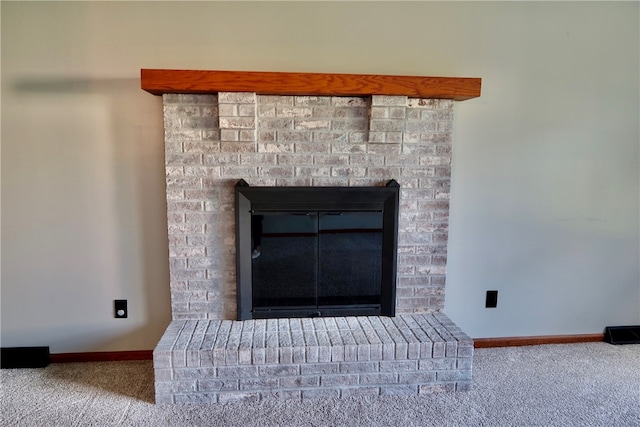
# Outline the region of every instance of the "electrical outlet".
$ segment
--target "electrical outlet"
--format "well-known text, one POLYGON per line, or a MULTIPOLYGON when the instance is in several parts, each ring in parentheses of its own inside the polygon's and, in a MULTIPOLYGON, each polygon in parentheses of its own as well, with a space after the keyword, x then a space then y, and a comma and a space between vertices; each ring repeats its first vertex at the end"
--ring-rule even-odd
POLYGON ((114 310, 115 318, 127 318, 128 316, 127 300, 114 300, 114 310))
POLYGON ((496 290, 488 290, 486 293, 485 307, 488 308, 495 308, 497 307, 498 297, 498 291, 496 290))

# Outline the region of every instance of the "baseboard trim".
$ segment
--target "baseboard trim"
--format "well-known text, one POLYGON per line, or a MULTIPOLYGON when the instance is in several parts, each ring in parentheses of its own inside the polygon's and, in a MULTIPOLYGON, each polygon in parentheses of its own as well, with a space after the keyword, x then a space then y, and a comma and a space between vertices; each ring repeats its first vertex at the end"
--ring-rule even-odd
POLYGON ((64 363, 87 362, 121 361, 144 360, 153 360, 153 350, 141 350, 138 351, 99 352, 69 353, 50 354, 50 363, 64 363))
POLYGON ((604 333, 599 334, 588 334, 566 335, 539 336, 519 337, 480 338, 474 339, 474 348, 481 348, 504 347, 515 346, 527 346, 532 345, 555 344, 578 343, 604 341, 604 333))
MULTIPOLYGON (((542 336, 518 337, 478 338, 474 339, 474 348, 483 348, 536 345, 551 344, 577 343, 590 342, 598 342, 604 340, 604 334, 581 334, 577 335, 564 335, 542 336)), ((111 361, 153 360, 153 350, 141 350, 139 351, 99 352, 69 353, 50 354, 50 363, 102 362, 111 361)))

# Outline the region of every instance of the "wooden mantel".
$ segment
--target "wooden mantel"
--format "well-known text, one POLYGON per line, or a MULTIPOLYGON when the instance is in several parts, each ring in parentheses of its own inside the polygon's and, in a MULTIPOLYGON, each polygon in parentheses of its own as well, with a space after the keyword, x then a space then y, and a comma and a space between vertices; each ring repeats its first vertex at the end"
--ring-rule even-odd
POLYGON ((173 93, 200 94, 223 92, 252 92, 267 95, 355 96, 384 95, 404 95, 416 98, 451 99, 458 101, 479 97, 481 90, 481 78, 402 76, 355 74, 302 73, 184 70, 141 69, 141 88, 154 95, 173 93))

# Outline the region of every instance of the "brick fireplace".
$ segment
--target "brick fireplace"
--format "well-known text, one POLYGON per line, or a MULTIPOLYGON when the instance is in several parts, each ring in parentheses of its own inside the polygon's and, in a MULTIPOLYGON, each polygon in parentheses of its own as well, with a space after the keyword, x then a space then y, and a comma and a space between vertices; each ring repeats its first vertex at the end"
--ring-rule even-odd
POLYGON ((473 343, 444 313, 453 112, 454 101, 479 96, 480 79, 444 79, 379 76, 206 72, 174 72, 163 70, 142 70, 143 89, 163 97, 165 137, 166 182, 172 321, 154 352, 157 403, 220 402, 250 399, 421 393, 470 389, 473 343), (242 178, 252 186, 329 186, 336 187, 381 186, 394 178, 400 185, 395 317, 343 317, 236 321, 236 290, 234 185, 242 178))

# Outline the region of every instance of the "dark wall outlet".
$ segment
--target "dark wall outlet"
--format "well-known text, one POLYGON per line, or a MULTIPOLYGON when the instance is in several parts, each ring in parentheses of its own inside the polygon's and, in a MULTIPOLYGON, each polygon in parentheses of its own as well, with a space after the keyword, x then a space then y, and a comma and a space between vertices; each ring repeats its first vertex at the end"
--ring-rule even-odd
POLYGON ((127 318, 128 316, 127 300, 114 300, 114 314, 115 318, 127 318))
POLYGON ((498 297, 498 291, 496 290, 489 290, 486 292, 486 296, 485 307, 488 308, 495 308, 497 307, 498 297))

